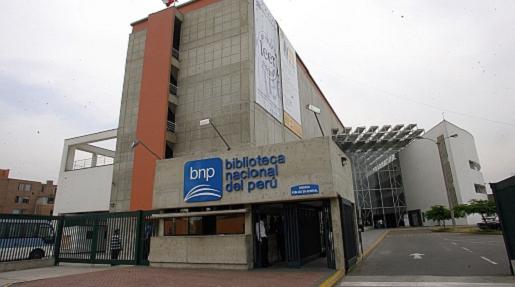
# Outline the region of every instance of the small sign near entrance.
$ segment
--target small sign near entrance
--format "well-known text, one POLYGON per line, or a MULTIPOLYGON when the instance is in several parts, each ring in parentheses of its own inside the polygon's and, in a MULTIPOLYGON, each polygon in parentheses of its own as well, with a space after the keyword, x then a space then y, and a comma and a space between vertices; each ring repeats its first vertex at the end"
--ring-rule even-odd
POLYGON ((291 188, 291 195, 294 196, 301 195, 318 194, 319 192, 319 185, 313 184, 301 184, 303 185, 299 185, 293 186, 291 188))

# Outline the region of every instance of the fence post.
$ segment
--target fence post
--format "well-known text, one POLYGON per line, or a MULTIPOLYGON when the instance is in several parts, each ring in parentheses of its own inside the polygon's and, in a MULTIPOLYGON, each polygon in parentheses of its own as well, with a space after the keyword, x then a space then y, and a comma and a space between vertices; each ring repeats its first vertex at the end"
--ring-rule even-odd
POLYGON ((55 238, 54 249, 54 265, 57 266, 59 265, 59 261, 61 244, 62 237, 64 224, 65 224, 65 216, 61 216, 57 217, 57 221, 58 221, 56 234, 55 238))
POLYGON ((98 222, 99 220, 96 216, 93 220, 92 240, 91 247, 90 251, 91 251, 90 258, 93 262, 96 258, 97 253, 98 237, 98 222))
POLYGON ((136 260, 136 265, 142 265, 143 258, 143 254, 142 241, 144 238, 144 223, 144 215, 142 210, 137 211, 137 216, 136 237, 136 244, 135 248, 136 248, 135 252, 136 260))

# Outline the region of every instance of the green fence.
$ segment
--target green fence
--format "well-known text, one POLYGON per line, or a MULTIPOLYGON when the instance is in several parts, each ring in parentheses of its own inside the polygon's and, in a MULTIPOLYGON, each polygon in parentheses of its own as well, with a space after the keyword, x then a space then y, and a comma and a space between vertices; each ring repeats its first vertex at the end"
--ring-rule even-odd
POLYGON ((30 259, 36 259, 49 258, 53 256, 55 252, 56 236, 55 231, 60 221, 60 217, 46 216, 22 215, 4 214, 0 214, 0 262, 15 261, 30 259))
POLYGON ((136 211, 134 212, 106 213, 97 213, 61 216, 57 217, 47 216, 14 215, 0 214, 0 262, 54 257, 57 265, 61 262, 103 264, 147 265, 151 238, 157 234, 157 222, 151 218, 153 211, 136 211))

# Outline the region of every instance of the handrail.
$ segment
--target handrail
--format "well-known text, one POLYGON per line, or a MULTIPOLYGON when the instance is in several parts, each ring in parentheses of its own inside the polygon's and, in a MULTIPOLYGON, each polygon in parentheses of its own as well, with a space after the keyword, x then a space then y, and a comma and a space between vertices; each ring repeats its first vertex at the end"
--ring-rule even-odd
POLYGON ((169 93, 173 95, 177 96, 177 86, 171 83, 169 83, 169 93))
POLYGON ((178 60, 179 60, 179 50, 172 47, 172 56, 178 60))
POLYGON ((171 121, 167 121, 167 130, 171 132, 175 133, 176 127, 176 126, 175 122, 171 121))
POLYGON ((73 170, 83 169, 88 168, 109 165, 113 164, 114 160, 113 158, 109 157, 102 156, 98 156, 96 161, 96 165, 94 167, 93 164, 93 158, 84 159, 78 160, 73 162, 72 169, 73 170))

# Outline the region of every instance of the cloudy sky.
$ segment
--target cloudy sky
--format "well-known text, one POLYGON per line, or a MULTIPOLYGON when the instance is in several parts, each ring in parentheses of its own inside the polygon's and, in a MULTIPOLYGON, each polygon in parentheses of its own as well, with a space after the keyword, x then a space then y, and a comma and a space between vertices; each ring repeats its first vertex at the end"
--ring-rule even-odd
MULTIPOLYGON (((515 1, 449 0, 348 1, 265 0, 270 9, 346 126, 415 123, 427 130, 439 122, 443 113, 446 119, 469 131, 475 136, 486 182, 493 182, 515 174, 515 1)), ((0 2, 0 132, 0 168, 10 168, 12 177, 40 180, 57 179, 64 138, 117 127, 125 59, 130 23, 164 7, 160 0, 6 1, 0 2)))

